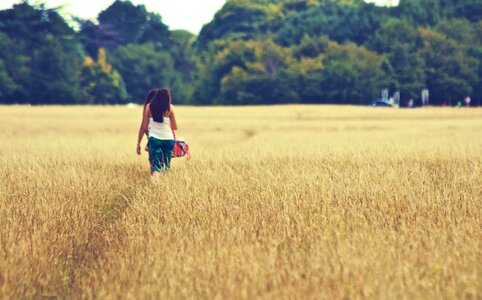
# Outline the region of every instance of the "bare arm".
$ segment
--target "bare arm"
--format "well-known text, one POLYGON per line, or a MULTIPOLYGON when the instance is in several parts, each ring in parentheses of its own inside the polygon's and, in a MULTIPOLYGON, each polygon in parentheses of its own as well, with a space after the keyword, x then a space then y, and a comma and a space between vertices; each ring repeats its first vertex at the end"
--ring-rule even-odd
POLYGON ((175 115, 174 108, 171 104, 170 113, 170 121, 172 130, 176 130, 178 129, 175 115))
MULTIPOLYGON (((143 110, 142 116, 143 116, 141 121, 141 125, 140 126, 142 127, 144 120, 144 115, 147 108, 147 104, 145 104, 143 110)), ((148 131, 145 132, 146 138, 148 138, 148 131)))
POLYGON ((137 145, 137 152, 140 156, 141 151, 140 150, 140 145, 142 141, 144 134, 147 134, 148 130, 149 119, 150 111, 150 105, 147 105, 145 110, 144 111, 143 117, 141 125, 139 129, 137 145))

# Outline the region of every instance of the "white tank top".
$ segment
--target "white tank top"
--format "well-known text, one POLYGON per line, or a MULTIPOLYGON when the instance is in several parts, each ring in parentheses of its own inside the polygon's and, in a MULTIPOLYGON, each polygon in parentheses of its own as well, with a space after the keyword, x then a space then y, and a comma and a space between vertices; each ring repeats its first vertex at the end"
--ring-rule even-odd
POLYGON ((151 137, 162 140, 174 140, 174 136, 170 125, 170 118, 166 117, 162 118, 165 120, 164 121, 163 123, 155 122, 151 116, 149 123, 149 137, 151 137))

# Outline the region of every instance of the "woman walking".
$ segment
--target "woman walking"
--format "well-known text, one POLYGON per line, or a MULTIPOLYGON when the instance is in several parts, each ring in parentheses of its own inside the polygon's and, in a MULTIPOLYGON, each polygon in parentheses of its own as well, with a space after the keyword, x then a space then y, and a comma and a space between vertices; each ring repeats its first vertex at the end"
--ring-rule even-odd
POLYGON ((177 125, 174 110, 172 104, 170 92, 166 89, 160 89, 155 92, 150 101, 145 106, 142 123, 139 131, 136 151, 138 155, 141 155, 141 144, 144 134, 148 134, 148 145, 149 159, 151 167, 151 176, 156 176, 163 170, 168 171, 170 168, 170 164, 174 147, 175 141, 173 130, 177 130, 177 125))

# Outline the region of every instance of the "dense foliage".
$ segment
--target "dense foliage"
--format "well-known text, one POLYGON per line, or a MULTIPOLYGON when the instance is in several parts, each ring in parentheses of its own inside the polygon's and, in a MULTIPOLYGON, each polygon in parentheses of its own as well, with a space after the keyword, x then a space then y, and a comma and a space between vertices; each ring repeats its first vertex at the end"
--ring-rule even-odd
POLYGON ((98 15, 97 22, 79 20, 79 30, 74 30, 56 11, 25 2, 0 12, 0 101, 6 103, 112 103, 141 102, 149 89, 161 86, 171 88, 177 103, 202 104, 237 104, 314 103, 365 104, 380 96, 380 90, 386 88, 392 93, 400 91, 403 105, 410 99, 420 101, 422 89, 429 88, 433 104, 454 104, 469 95, 479 103, 482 97, 482 0, 401 0, 397 7, 380 7, 357 0, 229 0, 197 37, 185 31, 170 31, 158 14, 148 12, 144 6, 118 0, 98 15))

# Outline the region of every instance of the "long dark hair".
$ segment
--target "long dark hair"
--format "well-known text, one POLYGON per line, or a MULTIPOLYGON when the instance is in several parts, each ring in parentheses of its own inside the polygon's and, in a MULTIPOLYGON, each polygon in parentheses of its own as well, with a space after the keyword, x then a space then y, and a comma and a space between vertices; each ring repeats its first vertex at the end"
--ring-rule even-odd
POLYGON ((146 97, 144 105, 144 111, 145 111, 147 104, 151 103, 152 98, 153 98, 158 90, 159 89, 152 89, 154 90, 149 91, 148 95, 146 97))
POLYGON ((159 123, 163 123, 164 119, 164 114, 170 111, 171 103, 171 96, 169 90, 162 88, 163 89, 158 89, 154 96, 152 98, 150 102, 150 108, 152 116, 154 121, 159 123))

